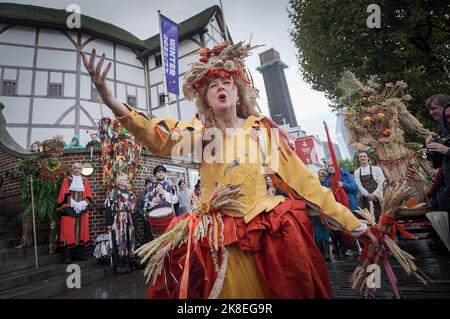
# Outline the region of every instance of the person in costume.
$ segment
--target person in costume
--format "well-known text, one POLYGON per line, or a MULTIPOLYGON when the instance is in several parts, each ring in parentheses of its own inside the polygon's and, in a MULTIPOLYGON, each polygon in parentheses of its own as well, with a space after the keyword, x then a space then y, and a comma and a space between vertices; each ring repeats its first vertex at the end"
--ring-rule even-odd
MULTIPOLYGON (((313 223, 314 229, 314 235, 315 241, 318 247, 326 261, 331 261, 330 252, 330 233, 326 226, 318 216, 310 216, 313 223)), ((320 168, 318 172, 318 177, 321 184, 323 184, 329 172, 324 168, 320 168)))
POLYGON ((145 181, 144 189, 139 195, 136 204, 136 213, 143 222, 144 234, 145 242, 148 242, 154 239, 150 229, 148 219, 148 215, 146 211, 146 200, 148 196, 148 193, 153 185, 153 180, 150 178, 146 178, 145 181))
POLYGON ((78 135, 74 135, 71 140, 71 143, 66 146, 65 149, 74 149, 83 148, 85 147, 80 144, 80 139, 78 135))
POLYGON ((106 210, 106 222, 107 228, 110 233, 112 244, 112 261, 116 272, 120 274, 130 273, 134 269, 132 264, 131 257, 134 251, 135 240, 134 236, 133 213, 135 209, 135 204, 136 200, 135 196, 128 188, 128 175, 122 174, 116 178, 116 185, 108 195, 104 203, 106 210))
POLYGON ((169 181, 166 176, 168 170, 162 165, 157 165, 153 170, 153 174, 155 178, 154 182, 147 193, 145 209, 149 215, 153 210, 163 208, 171 208, 175 215, 176 211, 175 208, 175 204, 179 203, 179 196, 177 191, 175 187, 169 181))
POLYGON ((372 202, 374 207, 374 211, 375 219, 378 222, 381 211, 381 206, 379 201, 383 193, 385 178, 382 170, 377 166, 369 164, 369 154, 365 151, 358 151, 358 159, 360 167, 356 169, 354 173, 355 181, 358 187, 362 200, 362 204, 363 208, 370 209, 370 202, 372 202))
POLYGON ((86 260, 84 248, 90 241, 89 226, 89 206, 92 202, 93 198, 88 179, 81 176, 82 165, 76 162, 73 166, 73 171, 72 176, 65 177, 62 183, 57 202, 57 209, 61 214, 60 224, 59 243, 64 249, 64 262, 70 264, 74 260, 86 260))
POLYGON ((98 133, 96 132, 91 132, 90 135, 91 140, 86 144, 86 148, 90 148, 92 147, 95 152, 96 152, 100 151, 101 147, 101 143, 98 138, 98 133))
POLYGON ((280 131, 274 122, 258 113, 256 102, 256 91, 244 64, 244 58, 248 56, 251 49, 250 45, 240 42, 236 44, 222 43, 211 49, 200 49, 201 59, 187 72, 183 92, 187 99, 196 101, 202 125, 197 122, 188 123, 170 119, 150 119, 144 114, 117 100, 107 86, 105 80, 111 64, 103 71, 104 54, 96 66, 94 49, 89 60, 81 53, 85 65, 105 104, 110 107, 123 125, 153 153, 159 156, 183 155, 195 151, 194 145, 200 145, 203 152, 199 168, 201 179, 201 197, 191 213, 175 218, 164 235, 141 247, 137 253, 148 263, 145 273, 150 283, 147 298, 331 298, 331 287, 325 262, 314 242, 313 228, 307 212, 320 215, 322 219, 355 236, 366 234, 376 241, 365 224, 359 221, 347 208, 336 202, 331 191, 321 186, 317 178, 302 162, 291 148, 287 135, 280 131), (276 185, 290 197, 267 195, 265 177, 268 173, 273 176, 276 185), (207 143, 214 133, 215 148, 207 143), (236 143, 237 152, 234 147, 226 147, 231 143, 236 143), (238 139, 245 139, 245 143, 237 143, 238 139))
POLYGON ((184 180, 180 180, 178 184, 179 188, 179 198, 180 210, 180 214, 183 214, 191 210, 192 204, 191 205, 192 192, 187 186, 185 181, 184 180))
POLYGON ((30 150, 33 153, 37 153, 41 152, 42 144, 40 141, 36 141, 31 145, 30 150))
POLYGON ((407 181, 414 191, 416 196, 407 203, 408 208, 427 201, 427 191, 430 187, 432 178, 432 170, 428 162, 422 157, 420 153, 407 144, 404 137, 405 132, 419 137, 424 140, 432 134, 429 130, 425 129, 421 123, 407 110, 407 103, 413 97, 404 94, 407 84, 402 81, 398 81, 394 84, 389 82, 382 87, 375 83, 363 84, 350 72, 345 72, 341 81, 340 86, 344 93, 339 102, 342 107, 339 111, 344 115, 344 122, 348 137, 350 147, 358 151, 363 150, 372 154, 378 166, 382 169, 388 185, 393 185, 407 181))

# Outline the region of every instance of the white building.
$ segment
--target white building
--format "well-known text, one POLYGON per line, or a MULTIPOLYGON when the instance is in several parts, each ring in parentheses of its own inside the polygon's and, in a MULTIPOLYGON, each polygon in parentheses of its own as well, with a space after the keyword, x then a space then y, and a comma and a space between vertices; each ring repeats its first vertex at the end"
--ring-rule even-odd
POLYGON ((112 66, 108 76, 109 85, 117 98, 136 106, 143 111, 157 117, 169 116, 181 120, 191 120, 196 110, 194 103, 185 100, 181 88, 188 64, 196 60, 198 56, 190 54, 202 47, 210 47, 225 40, 225 28, 221 18, 221 12, 218 6, 211 7, 180 23, 179 38, 179 58, 180 96, 169 96, 169 106, 164 106, 163 70, 161 66, 159 33, 145 40, 141 40, 125 30, 108 23, 82 15, 80 29, 69 29, 66 24, 67 18, 72 12, 35 6, 6 3, 0 3, 0 100, 5 106, 4 113, 7 131, 23 147, 28 149, 33 141, 51 138, 60 132, 68 142, 74 134, 80 135, 81 143, 85 144, 89 138, 85 131, 95 129, 101 116, 113 116, 105 106, 101 108, 94 88, 77 51, 82 49, 88 56, 92 49, 96 47, 98 59, 104 51, 106 55, 106 64, 111 60, 112 66))

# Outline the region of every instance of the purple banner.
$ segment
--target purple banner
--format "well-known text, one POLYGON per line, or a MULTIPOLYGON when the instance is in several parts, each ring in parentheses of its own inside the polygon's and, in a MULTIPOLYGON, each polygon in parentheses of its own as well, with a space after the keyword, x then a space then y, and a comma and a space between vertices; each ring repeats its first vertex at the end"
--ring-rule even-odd
POLYGON ((167 91, 175 95, 179 95, 179 86, 178 53, 178 24, 177 24, 166 17, 160 14, 161 29, 162 43, 163 46, 162 51, 162 57, 164 60, 167 91))

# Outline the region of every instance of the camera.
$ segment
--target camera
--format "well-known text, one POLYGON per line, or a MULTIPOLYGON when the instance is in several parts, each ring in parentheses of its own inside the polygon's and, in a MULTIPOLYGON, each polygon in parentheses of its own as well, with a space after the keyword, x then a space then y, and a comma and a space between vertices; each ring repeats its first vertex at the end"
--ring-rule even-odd
MULTIPOLYGON (((427 149, 425 153, 427 159, 431 164, 434 169, 438 168, 442 166, 442 162, 444 157, 444 155, 427 149)), ((450 147, 450 135, 443 137, 437 135, 433 135, 431 142, 434 142, 450 147)))

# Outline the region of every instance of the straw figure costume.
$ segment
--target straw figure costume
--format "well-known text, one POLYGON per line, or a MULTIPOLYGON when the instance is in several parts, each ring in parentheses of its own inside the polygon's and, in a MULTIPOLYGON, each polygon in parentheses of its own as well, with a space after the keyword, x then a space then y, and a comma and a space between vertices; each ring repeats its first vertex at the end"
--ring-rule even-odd
POLYGON ((373 82, 366 85, 357 80, 352 73, 346 71, 340 84, 345 94, 339 102, 347 108, 343 111, 345 126, 348 134, 350 146, 356 150, 366 151, 374 156, 377 164, 383 171, 388 185, 394 185, 407 181, 415 195, 406 205, 411 206, 423 202, 427 202, 427 191, 431 185, 432 170, 428 162, 423 158, 419 152, 413 150, 405 141, 404 134, 405 132, 419 136, 424 140, 433 133, 425 129, 422 125, 407 109, 406 102, 411 99, 411 95, 404 95, 403 90, 408 86, 402 81, 398 81, 394 84, 390 83, 381 88, 373 82))

